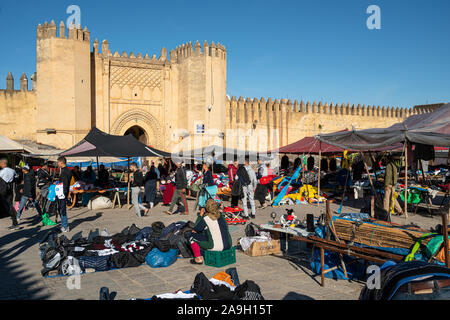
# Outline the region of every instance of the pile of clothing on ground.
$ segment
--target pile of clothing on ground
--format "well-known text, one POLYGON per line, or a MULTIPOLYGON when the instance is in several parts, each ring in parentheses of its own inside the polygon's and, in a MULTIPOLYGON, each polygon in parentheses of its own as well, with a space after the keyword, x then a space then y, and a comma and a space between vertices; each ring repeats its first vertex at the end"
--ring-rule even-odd
MULTIPOLYGON (((216 274, 210 279, 207 278, 204 273, 198 273, 195 278, 190 290, 184 291, 179 290, 173 293, 167 293, 155 295, 148 299, 131 299, 134 300, 174 300, 172 299, 190 300, 264 300, 259 286, 253 280, 247 280, 241 284, 238 275, 236 268, 230 268, 216 274)), ((113 300, 115 295, 109 294, 109 288, 103 287, 100 291, 100 300, 113 300)))
POLYGON ((59 235, 57 231, 49 231, 39 244, 40 254, 43 265, 42 276, 69 275, 78 274, 86 272, 105 271, 113 269, 139 266, 146 262, 153 267, 146 258, 151 255, 153 260, 159 256, 163 258, 166 253, 173 252, 176 258, 180 253, 185 258, 193 257, 188 240, 193 229, 194 223, 181 221, 173 223, 166 227, 162 222, 154 222, 151 226, 140 229, 134 224, 111 236, 106 232, 96 236, 82 237, 81 232, 73 236, 70 240, 65 235, 59 235))
MULTIPOLYGON (((203 176, 201 172, 196 172, 192 170, 187 170, 186 173, 188 184, 188 189, 189 189, 195 192, 199 192, 201 190, 202 186, 202 178, 203 176)), ((219 190, 223 190, 221 189, 227 190, 227 189, 231 190, 230 186, 229 185, 229 179, 228 175, 223 173, 218 173, 220 174, 213 174, 213 179, 219 190)))

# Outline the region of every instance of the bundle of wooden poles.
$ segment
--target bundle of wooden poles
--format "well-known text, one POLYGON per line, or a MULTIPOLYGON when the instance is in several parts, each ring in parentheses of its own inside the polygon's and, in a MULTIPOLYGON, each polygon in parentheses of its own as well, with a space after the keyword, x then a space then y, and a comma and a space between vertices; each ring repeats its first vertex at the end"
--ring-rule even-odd
MULTIPOLYGON (((417 241, 426 234, 423 232, 379 224, 353 221, 338 218, 334 222, 336 233, 341 240, 377 247, 400 248, 410 249, 417 241)), ((423 239, 422 244, 426 245, 430 239, 423 239)))

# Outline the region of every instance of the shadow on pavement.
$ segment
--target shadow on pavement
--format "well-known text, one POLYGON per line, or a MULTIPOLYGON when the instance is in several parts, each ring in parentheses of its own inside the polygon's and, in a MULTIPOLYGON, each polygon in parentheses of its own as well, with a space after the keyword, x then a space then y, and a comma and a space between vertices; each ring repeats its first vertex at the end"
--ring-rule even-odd
MULTIPOLYGON (((33 299, 47 299, 51 296, 45 290, 43 283, 36 279, 36 273, 41 271, 42 266, 37 245, 49 231, 56 230, 60 228, 59 224, 52 227, 42 227, 38 225, 30 227, 33 223, 34 216, 21 223, 22 229, 11 231, 6 231, 8 233, 0 237, 0 300, 33 299), (35 252, 35 260, 29 262, 29 264, 25 261, 18 262, 18 257, 31 247, 35 252)), ((71 229, 85 222, 90 222, 96 220, 102 216, 102 213, 98 213, 94 216, 78 219, 70 221, 69 225, 71 229)))
POLYGON ((289 292, 281 299, 284 300, 316 300, 306 295, 301 294, 294 292, 289 292))

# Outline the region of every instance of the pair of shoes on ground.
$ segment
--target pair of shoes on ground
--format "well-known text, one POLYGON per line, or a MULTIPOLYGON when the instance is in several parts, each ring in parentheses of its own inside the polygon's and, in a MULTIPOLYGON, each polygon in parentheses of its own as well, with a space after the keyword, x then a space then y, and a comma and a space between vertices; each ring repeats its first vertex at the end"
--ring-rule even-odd
POLYGON ((13 225, 9 227, 8 226, 8 230, 16 230, 20 229, 19 225, 17 224, 18 225, 13 225))
POLYGON ((61 232, 66 233, 70 231, 70 229, 68 226, 67 228, 61 227, 60 231, 61 229, 61 232))
POLYGON ((251 214, 249 215, 245 216, 247 215, 242 215, 243 219, 247 219, 247 220, 251 219, 255 219, 257 217, 255 215, 251 214))
POLYGON ((190 262, 191 264, 198 265, 203 265, 203 262, 201 262, 201 263, 196 261, 195 259, 191 259, 190 262))
POLYGON ((149 215, 150 209, 144 209, 146 210, 141 210, 139 215, 137 214, 136 213, 137 217, 141 218, 139 217, 148 217, 149 215))

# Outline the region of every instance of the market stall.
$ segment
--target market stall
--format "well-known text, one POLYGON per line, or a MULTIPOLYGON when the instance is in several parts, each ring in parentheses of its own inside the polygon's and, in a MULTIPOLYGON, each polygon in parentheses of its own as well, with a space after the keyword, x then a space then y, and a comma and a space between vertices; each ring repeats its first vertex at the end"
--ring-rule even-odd
MULTIPOLYGON (((405 197, 407 200, 408 186, 408 154, 412 148, 412 144, 440 147, 450 147, 450 104, 446 104, 437 110, 431 113, 412 115, 402 122, 387 128, 382 128, 359 130, 355 130, 325 134, 320 134, 315 137, 320 141, 338 147, 342 148, 362 151, 393 146, 400 143, 404 143, 403 152, 405 158, 404 189, 405 197)), ((407 201, 405 201, 405 215, 407 215, 407 201)))

